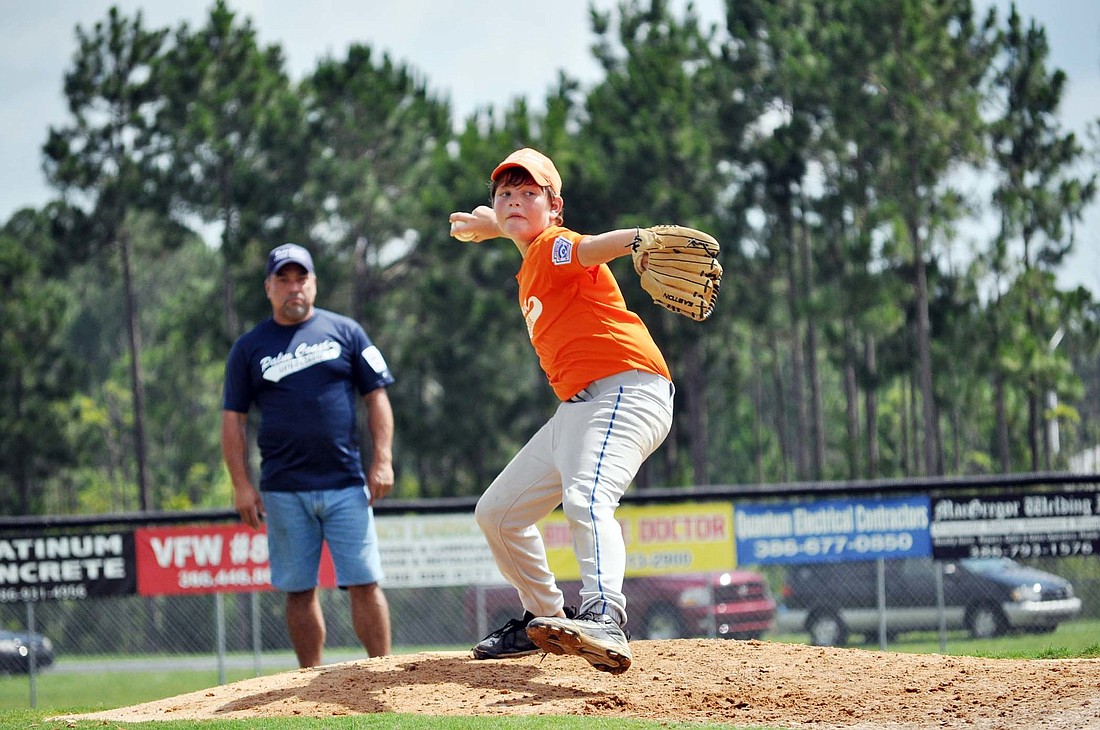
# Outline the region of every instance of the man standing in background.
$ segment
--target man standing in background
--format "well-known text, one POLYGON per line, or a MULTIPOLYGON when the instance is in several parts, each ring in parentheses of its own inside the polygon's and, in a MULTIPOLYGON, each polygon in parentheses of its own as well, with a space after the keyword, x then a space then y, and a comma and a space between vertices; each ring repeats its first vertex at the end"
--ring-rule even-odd
POLYGON ((233 484, 235 507, 244 523, 257 529, 266 521, 272 585, 287 594, 286 614, 289 634, 301 668, 321 664, 326 628, 316 589, 323 542, 332 555, 338 587, 349 591, 354 631, 371 657, 391 653, 389 605, 379 583, 383 575, 371 504, 392 491, 394 476, 392 462, 393 414, 385 387, 395 381, 380 351, 355 320, 314 306, 318 285, 311 255, 305 248, 289 242, 270 251, 263 283, 273 314, 234 342, 226 364, 221 438, 223 456, 233 484), (254 404, 259 410, 260 485, 258 490, 248 473, 247 414, 254 404), (356 399, 360 396, 367 406, 367 424, 373 445, 369 470, 364 474, 359 446, 356 399))

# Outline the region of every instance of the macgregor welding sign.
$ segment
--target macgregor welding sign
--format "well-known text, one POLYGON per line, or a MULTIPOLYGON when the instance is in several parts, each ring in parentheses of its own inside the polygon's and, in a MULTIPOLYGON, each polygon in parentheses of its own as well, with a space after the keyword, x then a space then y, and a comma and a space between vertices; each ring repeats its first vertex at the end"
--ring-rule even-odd
POLYGON ((1084 556, 1100 553, 1100 492, 1046 492, 1039 493, 953 498, 938 498, 932 501, 932 521, 930 529, 933 555, 936 559, 953 559, 963 557, 997 557, 1020 558, 1084 556))
POLYGON ((133 534, 129 532, 82 533, 40 534, 0 538, 0 603, 52 600, 68 600, 117 595, 127 595, 135 593, 135 555, 133 534))

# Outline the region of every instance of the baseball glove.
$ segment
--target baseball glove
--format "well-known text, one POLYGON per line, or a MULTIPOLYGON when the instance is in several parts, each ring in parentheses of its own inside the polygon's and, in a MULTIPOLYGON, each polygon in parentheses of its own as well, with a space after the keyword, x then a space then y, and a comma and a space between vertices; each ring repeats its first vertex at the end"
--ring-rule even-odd
POLYGON ((705 320, 713 310, 720 287, 723 270, 717 259, 720 244, 711 236, 699 230, 677 225, 660 225, 644 229, 639 229, 633 242, 633 259, 635 271, 640 275, 642 288, 653 297, 654 302, 674 312, 699 321, 705 320))

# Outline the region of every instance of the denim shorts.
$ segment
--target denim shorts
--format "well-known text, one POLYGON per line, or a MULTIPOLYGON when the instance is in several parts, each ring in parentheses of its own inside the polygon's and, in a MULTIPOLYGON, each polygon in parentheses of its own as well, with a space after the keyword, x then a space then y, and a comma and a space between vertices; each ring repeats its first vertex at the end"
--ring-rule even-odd
POLYGON ((333 560, 337 585, 341 587, 377 583, 384 577, 372 509, 365 486, 339 489, 296 492, 264 491, 262 496, 265 507, 272 586, 281 591, 288 592, 306 591, 316 587, 323 542, 327 542, 333 560))

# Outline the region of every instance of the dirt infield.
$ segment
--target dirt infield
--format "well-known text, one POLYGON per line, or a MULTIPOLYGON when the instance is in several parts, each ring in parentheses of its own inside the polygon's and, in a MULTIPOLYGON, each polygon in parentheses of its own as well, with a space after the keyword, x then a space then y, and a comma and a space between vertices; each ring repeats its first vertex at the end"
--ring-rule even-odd
POLYGON ((336 664, 253 679, 126 708, 56 719, 93 719, 114 722, 279 717, 330 717, 382 712, 475 716, 562 715, 634 717, 662 721, 688 721, 820 730, 833 729, 966 728, 970 730, 1066 730, 1100 726, 1100 660, 1014 660, 904 654, 751 641, 674 640, 632 642, 635 660, 631 670, 617 677, 596 671, 578 658, 544 655, 507 660, 476 661, 460 651, 408 654, 336 664))

